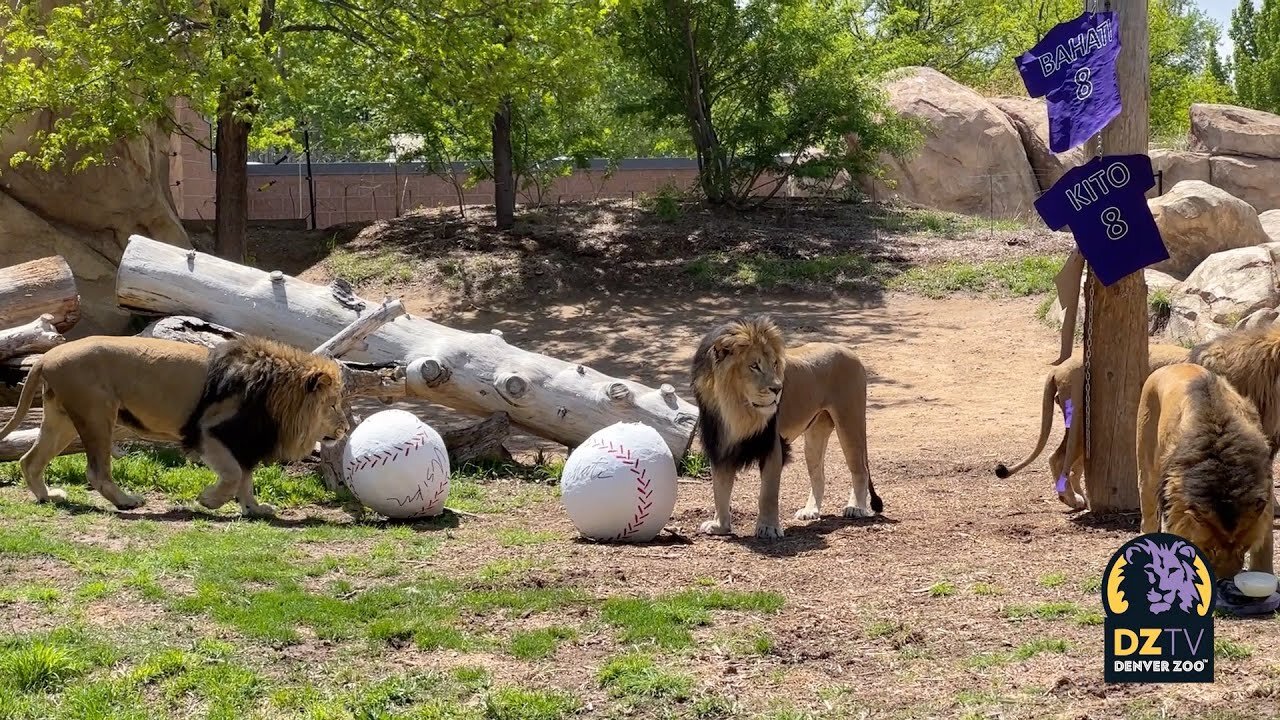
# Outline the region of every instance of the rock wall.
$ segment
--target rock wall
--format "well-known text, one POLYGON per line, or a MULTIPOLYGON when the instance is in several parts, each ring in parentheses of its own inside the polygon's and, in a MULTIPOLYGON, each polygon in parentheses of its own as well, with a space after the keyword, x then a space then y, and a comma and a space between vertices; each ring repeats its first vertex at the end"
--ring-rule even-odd
POLYGON ((7 162, 14 152, 28 147, 31 134, 53 121, 44 113, 16 126, 9 134, 0 134, 0 264, 10 265, 54 254, 64 257, 75 274, 81 298, 82 320, 68 334, 73 337, 97 333, 119 333, 125 331, 129 315, 115 306, 115 272, 130 234, 138 233, 187 248, 190 241, 176 214, 169 184, 170 134, 158 128, 140 137, 119 142, 105 153, 109 163, 77 172, 59 170, 47 173, 27 164, 13 169, 7 162))

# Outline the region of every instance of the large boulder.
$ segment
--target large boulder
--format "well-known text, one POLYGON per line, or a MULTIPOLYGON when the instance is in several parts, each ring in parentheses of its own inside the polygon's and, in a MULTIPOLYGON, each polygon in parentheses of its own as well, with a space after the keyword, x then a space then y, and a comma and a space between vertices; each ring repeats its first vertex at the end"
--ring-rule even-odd
POLYGON ((1211 162, 1212 183, 1252 205, 1258 212, 1280 208, 1280 159, 1270 159, 1221 155, 1212 157, 1211 162))
POLYGON ((1238 248, 1212 254, 1204 260, 1186 280, 1178 285, 1170 298, 1171 312, 1168 328, 1171 338, 1178 343, 1198 343, 1211 340, 1249 322, 1256 324, 1263 319, 1254 314, 1275 308, 1280 302, 1280 278, 1274 254, 1266 247, 1255 246, 1238 248))
POLYGON ((1163 174, 1157 179, 1157 183, 1147 194, 1148 198, 1156 197, 1184 180, 1198 180, 1207 183, 1211 182, 1211 171, 1210 158, 1208 154, 1162 149, 1152 149, 1149 154, 1154 171, 1163 174))
POLYGON ((1280 209, 1275 210, 1269 210, 1259 214, 1259 221, 1264 231, 1269 237, 1272 242, 1280 243, 1280 209))
POLYGON ((1217 155, 1236 155, 1266 158, 1280 158, 1280 116, 1258 110, 1228 105, 1196 103, 1190 106, 1192 149, 1217 155))
POLYGON ((1041 98, 1017 97, 996 97, 989 101, 1005 114, 1018 133, 1040 190, 1048 191, 1069 168, 1085 163, 1086 158, 1083 146, 1061 153, 1053 153, 1049 147, 1049 129, 1046 102, 1041 98))
POLYGON ((1170 256, 1167 260, 1153 265, 1152 269, 1185 279, 1205 258, 1220 251, 1259 245, 1269 241, 1252 206, 1222 189, 1199 180, 1188 180, 1176 184, 1163 195, 1147 201, 1170 256))
POLYGON ((1019 134, 1004 113, 978 93, 927 67, 903 68, 890 75, 885 86, 892 110, 923 122, 923 143, 904 161, 887 155, 881 157, 891 188, 879 179, 865 178, 861 181, 864 190, 879 200, 898 198, 907 202, 958 213, 1004 217, 1033 217, 1038 187, 1019 134))
POLYGON ((116 269, 130 234, 139 233, 164 242, 190 247, 189 239, 177 215, 169 185, 169 133, 158 128, 141 136, 116 143, 103 153, 108 162, 76 172, 63 168, 48 173, 30 165, 9 168, 7 159, 27 146, 32 132, 47 126, 51 119, 44 114, 17 125, 9 133, 0 135, 0 264, 9 265, 55 254, 63 256, 74 272, 81 297, 82 319, 69 333, 72 337, 95 333, 118 333, 126 330, 129 316, 117 307, 114 288, 116 269))

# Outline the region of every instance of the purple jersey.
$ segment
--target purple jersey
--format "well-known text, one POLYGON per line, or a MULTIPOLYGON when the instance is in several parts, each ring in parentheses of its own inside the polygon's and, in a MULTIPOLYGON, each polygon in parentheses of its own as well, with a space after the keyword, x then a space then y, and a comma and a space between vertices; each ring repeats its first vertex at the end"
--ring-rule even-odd
POLYGON ((1090 13, 1086 11, 1076 19, 1058 24, 1042 40, 1016 60, 1019 72, 1031 97, 1047 96, 1050 148, 1055 153, 1065 152, 1080 145, 1099 132, 1120 112, 1121 104, 1117 78, 1116 61, 1121 46, 1115 12, 1090 13))
POLYGON ((1051 229, 1058 230, 1069 225, 1081 252, 1103 285, 1107 286, 1132 273, 1169 257, 1144 194, 1156 183, 1149 156, 1134 154, 1097 157, 1084 165, 1072 168, 1035 202, 1036 211, 1051 229))

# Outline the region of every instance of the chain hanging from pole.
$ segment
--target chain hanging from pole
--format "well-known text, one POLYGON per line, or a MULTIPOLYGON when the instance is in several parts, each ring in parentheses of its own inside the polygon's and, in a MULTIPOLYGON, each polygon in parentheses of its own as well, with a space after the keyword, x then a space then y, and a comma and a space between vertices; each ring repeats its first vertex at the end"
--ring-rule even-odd
MULTIPOLYGON (((1090 277, 1093 273, 1086 263, 1084 274, 1086 290, 1086 309, 1084 321, 1083 343, 1084 393, 1084 406, 1085 412, 1081 413, 1084 430, 1084 458, 1090 457, 1092 452, 1091 437, 1091 410, 1093 406, 1090 399, 1091 381, 1092 315, 1096 308, 1096 278, 1091 282, 1090 277)), ((1106 12, 1111 10, 1111 0, 1086 0, 1086 8, 1098 13, 1100 4, 1106 12)), ((1095 138, 1096 148, 1095 157, 1102 158, 1104 153, 1101 131, 1095 138)))

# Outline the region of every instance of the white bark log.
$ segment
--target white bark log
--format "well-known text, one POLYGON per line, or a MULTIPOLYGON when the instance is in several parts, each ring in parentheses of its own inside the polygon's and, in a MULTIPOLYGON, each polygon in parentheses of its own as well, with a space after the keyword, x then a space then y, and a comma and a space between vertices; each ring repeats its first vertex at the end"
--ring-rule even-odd
POLYGON ((27 324, 0 331, 0 361, 18 356, 45 352, 65 342, 65 338, 56 330, 54 323, 54 315, 45 314, 27 324))
POLYGON ((0 327, 9 327, 28 322, 45 314, 53 316, 53 323, 59 333, 65 333, 77 323, 80 317, 79 297, 72 270, 61 256, 50 256, 0 269, 0 327))
MULTIPOLYGON (((0 462, 16 461, 34 445, 40 435, 37 427, 23 430, 17 430, 0 440, 0 462)), ((113 436, 112 455, 117 458, 122 457, 127 453, 125 446, 179 448, 176 444, 143 441, 123 430, 118 428, 113 436)), ((69 455, 85 452, 78 435, 59 455, 69 455)))
MULTIPOLYGON (((642 422, 657 430, 677 458, 687 452, 696 423, 697 407, 679 398, 669 385, 657 390, 626 380, 613 378, 590 368, 513 347, 497 335, 464 332, 411 316, 386 325, 367 339, 366 347, 353 353, 355 360, 408 363, 406 387, 408 394, 479 416, 506 411, 515 426, 574 448, 598 429, 619 421, 642 422)), ((370 304, 354 295, 349 285, 338 280, 328 288, 273 274, 133 235, 123 255, 117 281, 118 302, 122 307, 142 312, 195 315, 240 331, 273 337, 301 346, 314 347, 359 316, 370 304)))

